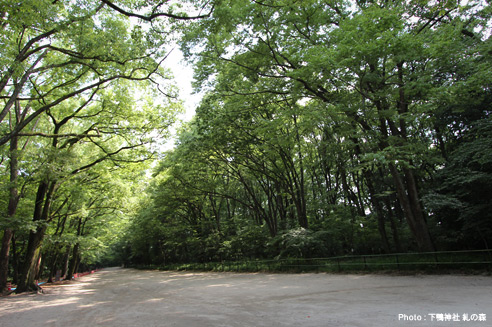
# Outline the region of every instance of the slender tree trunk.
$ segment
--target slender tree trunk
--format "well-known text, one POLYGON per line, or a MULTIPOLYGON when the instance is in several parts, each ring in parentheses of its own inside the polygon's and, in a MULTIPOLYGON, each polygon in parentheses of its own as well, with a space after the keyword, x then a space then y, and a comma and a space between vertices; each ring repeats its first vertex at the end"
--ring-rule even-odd
MULTIPOLYGON (((73 249, 72 253, 72 257, 70 261, 69 260, 69 264, 66 277, 64 278, 67 280, 71 280, 71 279, 73 275, 76 271, 78 265, 79 255, 79 247, 80 247, 79 243, 76 243, 73 249)), ((83 235, 82 234, 82 218, 79 218, 77 229, 77 236, 83 235)))
POLYGON ((240 181, 243 185, 248 194, 253 202, 252 210, 256 213, 257 218, 259 225, 264 221, 267 225, 270 233, 272 237, 276 236, 278 227, 266 213, 252 186, 250 185, 238 170, 236 173, 240 181))
POLYGON ((401 253, 402 251, 401 245, 399 237, 399 233, 395 215, 391 205, 390 197, 386 197, 385 200, 385 205, 386 205, 391 227, 393 240, 397 253, 401 253))
POLYGON ((75 264, 74 273, 77 273, 79 271, 79 267, 81 262, 81 257, 79 252, 76 258, 75 264))
POLYGON ((381 205, 380 201, 376 197, 376 192, 369 173, 364 173, 364 174, 370 195, 371 201, 375 209, 377 217, 378 225, 378 230, 380 234, 383 248, 384 252, 387 253, 391 252, 389 243, 386 231, 384 217, 384 212, 381 205))
POLYGON ((62 276, 65 276, 65 279, 68 274, 69 261, 70 257, 71 247, 70 245, 67 245, 66 250, 64 255, 62 271, 62 276))
POLYGON ((53 277, 56 276, 57 267, 58 263, 59 251, 59 247, 56 243, 54 251, 55 253, 51 260, 49 272, 48 282, 52 283, 53 281, 53 277))
POLYGON ((43 268, 45 258, 44 257, 41 251, 40 250, 39 255, 36 261, 35 274, 35 280, 40 280, 42 277, 43 271, 42 266, 43 268))
MULTIPOLYGON (((8 222, 15 216, 19 200, 17 185, 18 175, 18 156, 17 152, 18 148, 18 136, 13 136, 10 142, 10 175, 9 198, 7 217, 8 222)), ((9 265, 9 257, 11 240, 14 232, 12 228, 6 228, 4 231, 0 253, 0 293, 3 293, 7 288, 7 284, 9 265)))
POLYGON ((386 253, 390 253, 391 252, 387 234, 386 231, 384 217, 383 213, 378 203, 378 209, 375 210, 380 212, 377 213, 378 229, 378 230, 380 234, 384 252, 386 253))
POLYGON ((217 208, 214 197, 211 194, 208 196, 210 203, 214 216, 215 220, 216 229, 219 233, 221 232, 220 213, 220 205, 219 207, 219 211, 217 208))
POLYGON ((298 149, 297 153, 299 165, 299 173, 297 173, 295 167, 295 162, 292 163, 293 169, 295 176, 296 185, 298 197, 298 207, 299 223, 301 227, 305 228, 309 228, 309 223, 307 217, 306 199, 305 192, 304 162, 303 157, 301 144, 301 140, 297 123, 297 119, 296 115, 293 115, 296 134, 296 137, 298 149))
POLYGON ((19 269, 19 262, 17 249, 17 245, 15 231, 12 236, 11 242, 12 252, 13 262, 12 260, 13 274, 13 283, 16 284, 18 283, 19 269))
POLYGON ((73 249, 72 253, 72 257, 70 261, 69 260, 69 264, 66 276, 65 275, 65 280, 70 280, 73 278, 72 277, 76 271, 76 269, 79 253, 78 254, 79 248, 79 243, 76 243, 73 249))
MULTIPOLYGON (((54 256, 51 257, 50 270, 49 278, 48 282, 53 282, 53 277, 56 276, 56 272, 58 271, 60 254, 62 250, 62 246, 59 242, 55 242, 53 249, 54 256)), ((63 235, 64 230, 68 215, 64 215, 63 218, 59 219, 57 229, 54 234, 55 236, 59 236, 63 235)))

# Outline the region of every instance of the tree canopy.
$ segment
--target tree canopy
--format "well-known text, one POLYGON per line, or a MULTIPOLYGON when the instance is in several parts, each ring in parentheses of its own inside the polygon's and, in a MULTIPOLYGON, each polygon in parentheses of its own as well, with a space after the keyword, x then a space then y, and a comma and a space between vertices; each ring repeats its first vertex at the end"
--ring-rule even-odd
POLYGON ((181 133, 175 149, 162 160, 145 206, 149 209, 140 212, 137 225, 157 233, 150 243, 144 231, 133 234, 134 257, 136 263, 205 261, 244 258, 268 258, 286 256, 326 256, 353 253, 367 254, 416 250, 424 251, 489 247, 490 237, 485 211, 488 195, 485 168, 477 162, 487 161, 482 150, 487 149, 489 136, 475 134, 485 130, 490 113, 490 7, 482 2, 372 1, 305 1, 293 4, 289 1, 224 1, 215 5, 212 15, 190 25, 181 42, 183 51, 195 67, 195 87, 206 94, 193 119, 181 133), (462 165, 476 161, 475 171, 462 165))

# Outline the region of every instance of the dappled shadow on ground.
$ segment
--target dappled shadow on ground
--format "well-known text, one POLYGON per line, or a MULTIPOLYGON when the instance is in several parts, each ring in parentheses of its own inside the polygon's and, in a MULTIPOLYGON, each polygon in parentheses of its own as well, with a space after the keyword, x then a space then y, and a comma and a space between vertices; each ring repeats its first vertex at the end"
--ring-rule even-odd
MULTIPOLYGON (((479 313, 483 310, 492 320, 492 312, 485 312, 491 308, 492 277, 438 276, 392 276, 311 274, 209 273, 142 271, 127 269, 110 269, 84 277, 73 283, 45 289, 45 294, 33 295, 21 295, 0 299, 0 326, 134 326, 310 326, 409 326, 398 320, 398 313, 426 315, 433 312, 479 313)), ((425 326, 434 326, 429 320, 425 326)), ((467 326, 477 325, 470 322, 467 326)))

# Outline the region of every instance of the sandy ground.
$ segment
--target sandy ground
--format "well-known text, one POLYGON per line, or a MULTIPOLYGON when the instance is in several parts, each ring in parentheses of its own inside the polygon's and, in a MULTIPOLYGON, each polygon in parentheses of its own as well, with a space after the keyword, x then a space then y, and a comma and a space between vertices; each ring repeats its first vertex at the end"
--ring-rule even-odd
POLYGON ((44 288, 45 294, 23 294, 0 298, 0 327, 57 326, 179 326, 188 327, 227 326, 392 326, 412 327, 420 326, 492 326, 492 276, 403 276, 304 274, 269 274, 203 273, 140 271, 129 269, 106 269, 91 275, 85 276, 70 284, 44 288), (466 314, 470 320, 486 320, 482 321, 466 321, 466 314))

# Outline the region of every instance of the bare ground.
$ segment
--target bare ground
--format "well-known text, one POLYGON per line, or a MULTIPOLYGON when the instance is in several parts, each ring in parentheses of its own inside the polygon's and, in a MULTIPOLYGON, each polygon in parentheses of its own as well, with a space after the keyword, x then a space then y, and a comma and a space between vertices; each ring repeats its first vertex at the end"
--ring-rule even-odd
POLYGON ((44 294, 24 294, 0 298, 0 327, 59 326, 168 326, 199 327, 216 326, 383 326, 492 326, 492 276, 429 276, 425 275, 409 276, 308 274, 277 274, 205 273, 140 271, 129 269, 107 269, 97 273, 83 277, 69 284, 44 287, 44 294), (472 320, 477 319, 486 321, 465 321, 466 315, 472 320), (442 313, 444 321, 436 321, 441 318, 442 313))

